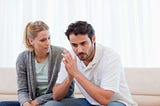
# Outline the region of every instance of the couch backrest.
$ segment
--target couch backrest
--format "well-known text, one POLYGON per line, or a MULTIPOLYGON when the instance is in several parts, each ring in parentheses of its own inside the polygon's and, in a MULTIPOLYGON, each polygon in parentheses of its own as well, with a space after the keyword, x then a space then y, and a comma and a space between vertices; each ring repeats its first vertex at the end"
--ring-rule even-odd
POLYGON ((149 95, 160 96, 160 68, 125 68, 126 79, 128 83, 130 89, 132 93, 132 94, 137 95, 137 94, 140 95, 149 95))
POLYGON ((4 94, 2 93, 7 94, 16 94, 17 88, 16 72, 15 68, 0 68, 0 94, 4 94))
MULTIPOLYGON (((144 94, 155 95, 160 96, 160 78, 159 80, 160 74, 160 68, 125 68, 126 79, 130 89, 133 95, 134 94, 144 94)), ((7 92, 11 94, 11 93, 15 94, 16 92, 14 91, 17 91, 16 70, 15 68, 0 68, 0 85, 1 85, 0 89, 0 93, 3 92, 7 92)))

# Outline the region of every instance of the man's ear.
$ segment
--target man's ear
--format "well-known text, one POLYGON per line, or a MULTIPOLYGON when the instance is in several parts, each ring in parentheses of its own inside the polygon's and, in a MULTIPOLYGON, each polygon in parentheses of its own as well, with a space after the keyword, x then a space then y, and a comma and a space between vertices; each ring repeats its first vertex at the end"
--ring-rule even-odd
POLYGON ((92 42, 95 43, 96 41, 96 36, 93 36, 92 38, 92 42))

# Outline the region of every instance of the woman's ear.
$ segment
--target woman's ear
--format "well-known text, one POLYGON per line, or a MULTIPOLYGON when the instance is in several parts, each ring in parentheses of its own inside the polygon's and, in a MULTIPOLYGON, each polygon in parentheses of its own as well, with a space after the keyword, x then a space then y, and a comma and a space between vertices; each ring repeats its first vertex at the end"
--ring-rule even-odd
POLYGON ((34 40, 30 38, 29 37, 28 41, 30 45, 33 45, 34 44, 34 40))

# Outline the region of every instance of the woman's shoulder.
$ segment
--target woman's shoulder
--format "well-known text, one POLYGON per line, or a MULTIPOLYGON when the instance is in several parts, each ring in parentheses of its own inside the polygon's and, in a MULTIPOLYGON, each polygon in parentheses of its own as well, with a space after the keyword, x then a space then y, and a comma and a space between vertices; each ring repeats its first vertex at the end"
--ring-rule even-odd
POLYGON ((23 58, 29 55, 30 53, 31 55, 31 51, 27 50, 22 51, 20 54, 19 52, 18 58, 23 58))
POLYGON ((31 53, 31 51, 27 50, 25 50, 21 52, 20 51, 19 55, 25 55, 31 53))
POLYGON ((59 46, 55 46, 51 45, 51 51, 58 52, 62 52, 66 49, 63 47, 59 46))
POLYGON ((20 53, 19 54, 17 58, 17 64, 21 64, 27 61, 28 58, 31 53, 31 51, 26 50, 20 53))

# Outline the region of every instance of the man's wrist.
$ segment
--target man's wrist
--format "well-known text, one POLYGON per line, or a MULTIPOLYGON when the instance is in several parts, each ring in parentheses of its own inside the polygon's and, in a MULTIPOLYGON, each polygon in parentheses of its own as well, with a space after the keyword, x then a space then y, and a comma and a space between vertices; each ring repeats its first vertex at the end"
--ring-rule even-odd
POLYGON ((73 81, 73 77, 72 76, 68 76, 66 80, 68 82, 66 83, 71 83, 73 81))

